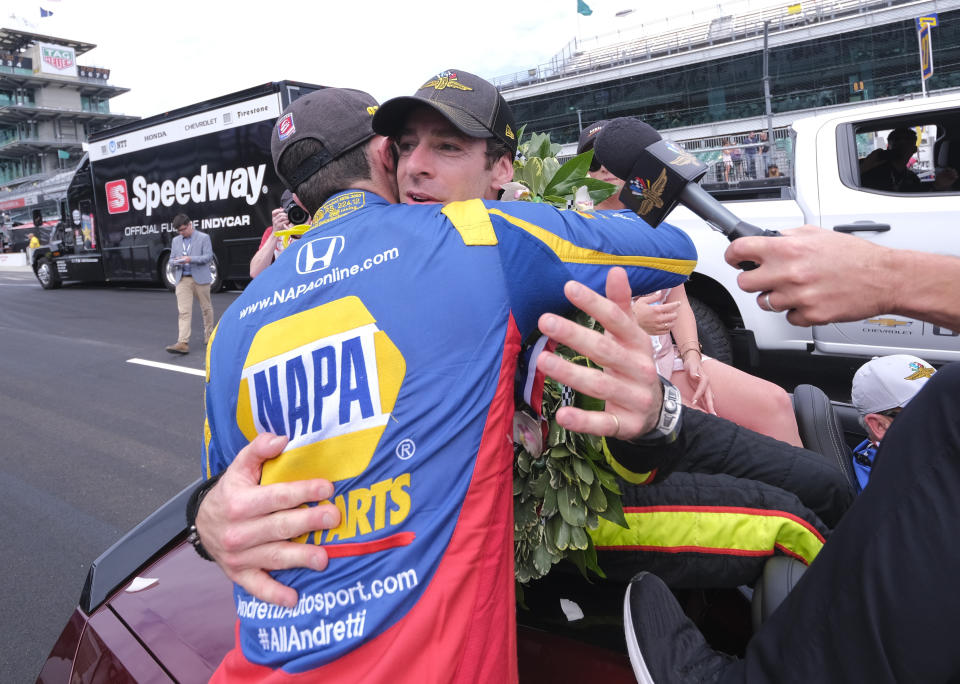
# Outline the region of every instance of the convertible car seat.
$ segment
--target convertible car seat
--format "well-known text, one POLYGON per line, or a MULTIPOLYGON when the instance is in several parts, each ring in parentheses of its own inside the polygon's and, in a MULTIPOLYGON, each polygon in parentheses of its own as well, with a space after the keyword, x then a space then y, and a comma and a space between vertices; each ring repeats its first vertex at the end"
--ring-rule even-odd
POLYGON ((852 488, 857 488, 851 462, 851 452, 846 444, 840 422, 829 399, 822 390, 814 386, 803 384, 796 387, 793 394, 793 403, 801 440, 806 448, 819 453, 836 462, 844 474, 852 488))
MULTIPOLYGON (((822 390, 814 386, 804 384, 796 387, 793 394, 793 401, 800 437, 806 448, 817 452, 838 463, 851 485, 854 485, 852 466, 850 462, 850 451, 846 444, 839 420, 829 399, 822 390)), ((805 564, 793 558, 785 556, 774 556, 765 564, 763 574, 754 587, 751 610, 752 623, 754 631, 773 613, 786 597, 807 568, 805 564)))
POLYGON ((785 556, 774 556, 767 561, 762 575, 755 586, 751 604, 751 612, 752 626, 754 633, 768 619, 787 596, 808 567, 796 559, 785 556))

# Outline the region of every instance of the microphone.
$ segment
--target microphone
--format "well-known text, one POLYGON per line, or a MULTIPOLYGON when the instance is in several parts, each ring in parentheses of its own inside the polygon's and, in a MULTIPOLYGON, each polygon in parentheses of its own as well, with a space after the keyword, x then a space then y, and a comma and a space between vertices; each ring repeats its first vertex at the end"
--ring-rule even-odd
POLYGON ((745 236, 779 236, 779 231, 768 231, 741 220, 698 185, 707 170, 706 165, 671 141, 663 139, 657 131, 647 124, 636 119, 624 117, 610 120, 597 135, 594 152, 597 160, 612 173, 625 182, 619 200, 654 227, 660 224, 678 203, 682 203, 715 229, 724 234, 730 241, 745 236))

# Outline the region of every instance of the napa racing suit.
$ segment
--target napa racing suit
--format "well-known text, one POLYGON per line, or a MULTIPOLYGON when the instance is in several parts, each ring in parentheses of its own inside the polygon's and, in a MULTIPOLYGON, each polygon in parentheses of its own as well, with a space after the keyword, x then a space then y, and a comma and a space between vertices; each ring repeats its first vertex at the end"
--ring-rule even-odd
POLYGON ((697 256, 689 237, 667 224, 653 229, 636 217, 610 213, 577 214, 541 204, 474 200, 441 206, 397 206, 365 191, 346 191, 333 197, 315 214, 313 228, 256 279, 224 314, 208 349, 204 470, 207 477, 221 472, 257 433, 270 432, 290 437, 284 453, 263 467, 263 484, 321 476, 333 481, 342 523, 336 529, 317 531, 295 541, 324 545, 331 559, 325 572, 298 569, 274 572, 275 579, 298 590, 300 601, 292 610, 265 604, 236 586, 237 642, 214 676, 215 681, 509 682, 517 680, 513 562, 512 449, 513 383, 520 343, 534 331, 541 313, 571 311, 561 287, 574 278, 601 292, 610 266, 625 266, 636 293, 672 287, 686 280, 697 256))

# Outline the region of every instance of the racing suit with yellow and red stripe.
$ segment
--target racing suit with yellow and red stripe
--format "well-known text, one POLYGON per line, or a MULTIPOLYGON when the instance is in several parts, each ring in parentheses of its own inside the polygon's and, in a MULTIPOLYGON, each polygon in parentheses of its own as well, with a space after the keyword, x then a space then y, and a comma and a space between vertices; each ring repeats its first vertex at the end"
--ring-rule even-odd
POLYGON ((641 452, 624 443, 608 440, 622 477, 623 501, 628 530, 601 519, 599 528, 591 532, 601 568, 611 578, 627 581, 640 570, 652 571, 673 587, 715 587, 751 584, 758 578, 768 557, 777 554, 789 555, 809 565, 818 554, 830 532, 853 502, 854 493, 845 475, 834 461, 816 452, 795 447, 714 416, 685 407, 680 440, 671 445, 641 452))
POLYGON ((696 262, 694 246, 683 233, 667 225, 654 230, 635 217, 602 213, 583 215, 537 204, 470 201, 439 206, 393 206, 371 193, 350 190, 333 197, 315 215, 314 228, 261 274, 223 315, 211 344, 207 366, 205 475, 220 473, 256 434, 270 431, 291 438, 282 456, 264 466, 263 483, 315 477, 333 480, 343 520, 337 529, 314 532, 297 541, 324 545, 332 559, 324 572, 299 569, 275 572, 276 579, 297 589, 301 600, 293 610, 265 604, 236 587, 238 646, 225 657, 215 681, 516 682, 512 502, 512 456, 513 380, 521 341, 534 331, 540 313, 569 311, 562 283, 574 278, 600 291, 610 265, 624 265, 637 292, 669 287, 685 280, 696 262))

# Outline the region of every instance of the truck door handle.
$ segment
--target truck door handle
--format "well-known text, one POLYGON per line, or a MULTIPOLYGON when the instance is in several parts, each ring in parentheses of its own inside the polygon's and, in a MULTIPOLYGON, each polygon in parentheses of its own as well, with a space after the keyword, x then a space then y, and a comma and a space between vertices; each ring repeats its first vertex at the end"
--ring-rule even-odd
POLYGON ((833 230, 837 232, 847 233, 862 232, 886 232, 891 230, 891 225, 878 223, 871 221, 858 221, 851 224, 843 224, 834 226, 833 230))

